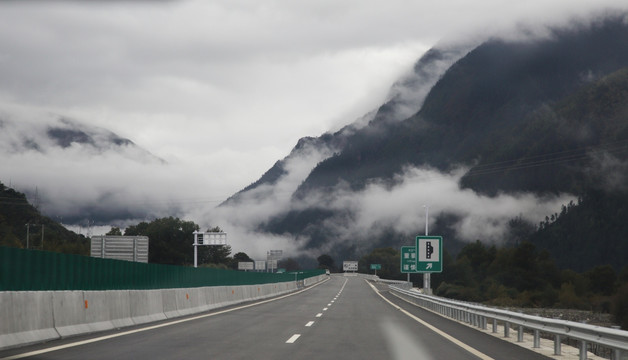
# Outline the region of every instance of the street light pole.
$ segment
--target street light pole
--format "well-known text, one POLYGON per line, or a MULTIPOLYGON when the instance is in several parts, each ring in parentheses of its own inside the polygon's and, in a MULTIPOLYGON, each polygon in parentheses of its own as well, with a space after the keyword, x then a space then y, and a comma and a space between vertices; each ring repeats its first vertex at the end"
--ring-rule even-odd
POLYGON ((425 235, 428 236, 429 214, 429 206, 427 205, 422 206, 425 208, 425 235))
MULTIPOLYGON (((424 291, 427 294, 431 295, 431 273, 424 273, 423 279, 424 291)), ((428 205, 424 205, 425 211, 425 236, 428 236, 429 232, 428 233, 429 217, 429 207, 428 205)))

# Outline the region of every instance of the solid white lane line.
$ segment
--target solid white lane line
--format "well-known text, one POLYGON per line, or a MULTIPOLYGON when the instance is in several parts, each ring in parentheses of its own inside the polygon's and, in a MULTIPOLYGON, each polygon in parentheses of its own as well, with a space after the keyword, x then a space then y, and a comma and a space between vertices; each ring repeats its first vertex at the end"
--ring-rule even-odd
POLYGON ((452 336, 437 328, 398 306, 389 300, 384 297, 374 286, 367 281, 367 284, 383 299, 395 308, 419 323, 441 336, 472 354, 483 360, 494 360, 493 358, 464 343, 452 336))
POLYGON ((286 343, 293 343, 302 335, 298 334, 294 334, 291 338, 286 341, 286 343))
POLYGON ((307 327, 311 327, 315 322, 313 321, 308 322, 305 326, 307 327))

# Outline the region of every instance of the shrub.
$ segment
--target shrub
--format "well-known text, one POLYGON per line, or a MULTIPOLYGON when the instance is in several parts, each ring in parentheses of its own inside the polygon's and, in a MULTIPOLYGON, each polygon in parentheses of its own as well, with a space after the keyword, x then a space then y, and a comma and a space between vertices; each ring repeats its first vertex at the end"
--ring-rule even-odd
POLYGON ((611 313, 613 316, 615 322, 620 325, 623 330, 628 330, 628 283, 622 286, 617 292, 613 299, 611 313))

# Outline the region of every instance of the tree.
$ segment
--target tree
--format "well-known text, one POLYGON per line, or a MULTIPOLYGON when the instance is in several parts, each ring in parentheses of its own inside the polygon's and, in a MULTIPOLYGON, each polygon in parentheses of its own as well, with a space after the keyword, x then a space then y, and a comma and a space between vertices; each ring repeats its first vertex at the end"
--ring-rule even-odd
POLYGON ((230 245, 214 245, 210 246, 199 246, 198 253, 199 251, 199 262, 204 263, 219 264, 230 265, 232 259, 228 258, 232 250, 230 245))
POLYGON ((589 284, 590 288, 594 293, 609 296, 615 293, 615 289, 617 278, 615 271, 611 265, 601 265, 595 267, 587 272, 586 275, 590 281, 589 284))
POLYGON ((106 235, 111 236, 121 236, 122 234, 121 229, 117 227, 111 227, 111 229, 110 231, 106 233, 106 235))
MULTIPOLYGON (((229 256, 232 250, 230 245, 213 245, 211 246, 198 246, 198 252, 199 262, 201 263, 219 265, 223 265, 228 267, 232 266, 233 260, 229 256)), ((207 229, 207 232, 213 232, 220 233, 224 231, 218 226, 207 229)), ((237 268, 237 262, 236 265, 237 268)))
POLYGON ((326 254, 322 254, 324 255, 320 255, 317 259, 318 263, 318 268, 321 269, 326 269, 331 271, 329 272, 335 272, 336 268, 335 263, 332 257, 326 254))
POLYGON ((180 220, 179 218, 168 217, 154 220, 150 223, 142 222, 137 225, 128 227, 125 231, 125 235, 133 236, 137 235, 149 236, 149 262, 154 263, 178 265, 187 265, 193 263, 193 232, 198 230, 200 227, 193 222, 180 220))
POLYGON ((242 252, 235 253, 231 261, 230 269, 238 269, 238 263, 241 262, 253 262, 254 260, 249 257, 246 253, 242 252))
POLYGON ((614 319, 624 330, 628 330, 628 283, 625 283, 619 290, 614 297, 613 302, 613 306, 611 311, 614 319))
POLYGON ((359 271, 365 273, 371 272, 370 268, 370 264, 381 264, 381 270, 378 270, 378 276, 385 279, 402 279, 403 277, 400 270, 400 251, 391 247, 387 247, 385 248, 376 248, 369 254, 362 257, 359 261, 359 271))
POLYGON ((289 258, 281 260, 278 263, 278 268, 283 268, 287 270, 285 271, 296 271, 301 270, 299 263, 294 259, 292 258, 289 258))
POLYGON ((242 252, 237 252, 233 257, 234 260, 241 262, 251 262, 253 261, 246 253, 242 252))

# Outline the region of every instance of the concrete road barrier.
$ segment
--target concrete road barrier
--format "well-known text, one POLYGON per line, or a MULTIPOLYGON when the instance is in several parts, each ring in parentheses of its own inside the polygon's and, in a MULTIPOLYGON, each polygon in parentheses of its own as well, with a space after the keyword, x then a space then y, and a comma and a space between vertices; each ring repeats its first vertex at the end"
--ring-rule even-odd
POLYGON ((53 314, 55 322, 55 327, 60 336, 63 337, 89 332, 90 328, 86 321, 86 313, 85 309, 87 306, 84 299, 83 291, 54 291, 52 295, 53 309, 53 314))
MULTIPOLYGON (((70 291, 46 291, 0 292, 0 350, 8 348, 81 334, 118 328, 202 312, 243 302, 262 299, 291 292, 297 290, 296 282, 291 282, 255 285, 149 290, 70 291)), ((305 280, 307 286, 326 279, 324 275, 305 280)))
POLYGON ((167 290, 129 290, 130 300, 131 318, 135 324, 140 324, 157 321, 164 320, 168 317, 164 314, 164 309, 162 292, 167 290))
POLYGON ((19 291, 21 292, 0 292, 0 349, 26 344, 45 341, 59 338, 60 336, 54 326, 52 292, 19 291))

